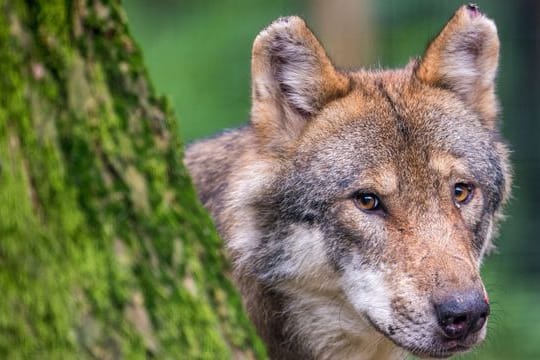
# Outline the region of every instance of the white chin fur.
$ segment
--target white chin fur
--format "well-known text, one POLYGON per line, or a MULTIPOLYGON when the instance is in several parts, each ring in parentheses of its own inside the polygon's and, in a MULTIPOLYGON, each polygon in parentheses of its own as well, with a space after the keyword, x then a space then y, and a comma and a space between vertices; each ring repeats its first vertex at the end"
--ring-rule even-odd
POLYGON ((354 258, 348 268, 344 270, 342 278, 342 285, 348 301, 351 303, 355 310, 362 314, 366 314, 371 320, 377 324, 392 324, 391 293, 388 289, 382 272, 371 269, 362 269, 355 266, 356 262, 354 258))
POLYGON ((404 359, 407 352, 397 346, 384 335, 375 329, 363 315, 367 313, 382 324, 389 324, 391 319, 390 294, 386 289, 382 274, 371 270, 346 269, 344 274, 339 274, 333 270, 326 259, 323 235, 320 231, 297 225, 290 236, 284 239, 290 262, 281 264, 280 272, 289 274, 295 281, 291 283, 286 282, 280 285, 281 289, 293 298, 285 311, 290 314, 288 327, 295 336, 305 342, 305 346, 313 351, 315 359, 404 359), (346 295, 342 290, 346 288, 346 295))

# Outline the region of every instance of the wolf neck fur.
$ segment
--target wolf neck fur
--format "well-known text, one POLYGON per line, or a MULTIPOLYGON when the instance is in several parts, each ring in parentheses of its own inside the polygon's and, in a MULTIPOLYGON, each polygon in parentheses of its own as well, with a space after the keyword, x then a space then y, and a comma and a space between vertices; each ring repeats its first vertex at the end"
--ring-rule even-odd
POLYGON ((257 327, 270 330, 261 335, 267 343, 271 359, 329 359, 360 360, 364 359, 381 360, 404 359, 407 355, 406 351, 396 346, 382 334, 373 329, 365 318, 356 312, 339 296, 317 293, 309 289, 290 288, 284 285, 278 292, 274 290, 264 290, 261 284, 254 285, 254 281, 244 281, 242 285, 250 287, 249 294, 257 294, 247 299, 246 306, 256 325, 265 325, 257 327), (253 291, 253 287, 257 287, 259 291, 253 291))

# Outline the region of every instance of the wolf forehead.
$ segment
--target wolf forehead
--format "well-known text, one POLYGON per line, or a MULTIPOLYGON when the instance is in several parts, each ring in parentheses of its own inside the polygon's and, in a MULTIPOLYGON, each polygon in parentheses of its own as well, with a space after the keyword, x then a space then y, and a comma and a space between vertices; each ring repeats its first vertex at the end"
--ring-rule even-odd
POLYGON ((466 177, 484 187, 491 202, 491 207, 498 207, 505 184, 503 166, 498 147, 502 145, 498 132, 484 128, 478 114, 470 109, 452 92, 411 82, 412 72, 407 68, 400 71, 358 72, 348 74, 353 79, 350 94, 330 103, 312 120, 295 146, 291 158, 291 166, 285 170, 293 173, 292 184, 312 184, 314 189, 323 185, 319 198, 353 189, 368 178, 378 178, 380 192, 392 188, 392 178, 403 184, 408 180, 414 181, 416 185, 421 185, 421 181, 431 182, 434 177, 443 178, 451 175, 466 177), (333 188, 335 192, 329 192, 329 187, 333 188))

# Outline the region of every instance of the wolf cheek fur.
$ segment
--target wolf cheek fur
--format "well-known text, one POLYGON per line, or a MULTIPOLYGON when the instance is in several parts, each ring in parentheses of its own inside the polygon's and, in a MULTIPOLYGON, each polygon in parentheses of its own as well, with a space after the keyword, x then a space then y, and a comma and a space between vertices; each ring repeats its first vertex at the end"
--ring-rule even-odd
POLYGON ((213 216, 231 257, 236 281, 249 314, 273 358, 361 359, 402 357, 408 351, 420 356, 445 357, 469 349, 484 339, 489 307, 478 269, 485 253, 490 249, 502 206, 510 192, 510 173, 507 149, 499 134, 497 120, 498 106, 494 91, 499 45, 495 24, 472 5, 461 7, 428 47, 422 58, 399 70, 343 72, 335 69, 318 41, 302 20, 296 17, 280 18, 258 35, 253 46, 251 124, 189 146, 185 159, 200 197, 213 216), (378 200, 377 207, 358 207, 359 195, 378 200))

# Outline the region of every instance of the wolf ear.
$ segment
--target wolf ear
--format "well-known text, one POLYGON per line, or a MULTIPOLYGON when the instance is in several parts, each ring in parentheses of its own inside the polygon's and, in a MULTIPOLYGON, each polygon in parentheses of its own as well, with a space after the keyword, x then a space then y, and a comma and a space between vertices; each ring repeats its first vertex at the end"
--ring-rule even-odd
POLYGON ((496 125, 498 103, 495 94, 495 78, 498 64, 499 50, 499 40, 494 22, 482 14, 477 6, 472 4, 460 7, 439 34, 429 45, 415 72, 416 76, 422 81, 431 85, 447 88, 456 93, 479 113, 485 126, 492 128, 496 125))
POLYGON ((252 122, 259 135, 267 138, 271 141, 281 141, 295 138, 307 123, 309 119, 316 115, 328 102, 346 94, 349 88, 349 78, 336 70, 318 41, 302 19, 293 16, 278 19, 258 35, 254 42, 252 53, 252 122))

